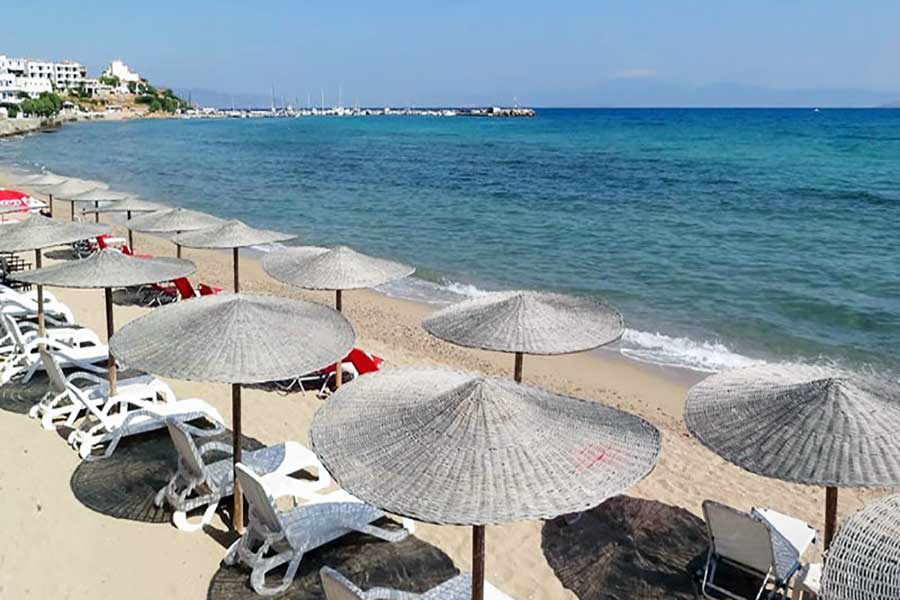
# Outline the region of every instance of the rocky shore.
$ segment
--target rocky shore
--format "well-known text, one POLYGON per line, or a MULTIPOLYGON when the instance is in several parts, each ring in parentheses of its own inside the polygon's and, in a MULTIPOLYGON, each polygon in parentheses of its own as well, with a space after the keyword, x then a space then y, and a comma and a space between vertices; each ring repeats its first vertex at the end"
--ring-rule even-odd
POLYGON ((0 138, 17 135, 54 128, 60 125, 60 121, 37 118, 24 118, 20 119, 0 119, 0 138))

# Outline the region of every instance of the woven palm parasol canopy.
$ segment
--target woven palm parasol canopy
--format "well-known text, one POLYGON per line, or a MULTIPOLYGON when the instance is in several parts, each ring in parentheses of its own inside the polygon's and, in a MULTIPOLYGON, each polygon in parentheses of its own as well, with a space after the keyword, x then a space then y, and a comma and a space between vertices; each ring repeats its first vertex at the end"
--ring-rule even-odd
POLYGON ((875 501, 845 520, 831 545, 823 573, 821 597, 830 600, 894 600, 900 597, 900 519, 900 495, 891 495, 875 501))
POLYGON ((295 235, 266 230, 257 229, 250 227, 238 220, 229 220, 217 226, 180 234, 173 239, 178 245, 193 248, 229 249, 233 250, 234 286, 235 292, 239 292, 239 248, 285 241, 296 238, 295 235))
POLYGON ((523 354, 554 355, 581 352, 609 344, 619 339, 624 331, 624 322, 620 313, 605 303, 595 299, 532 291, 510 291, 493 293, 455 304, 437 312, 423 321, 421 326, 433 336, 460 346, 494 351, 515 353, 516 359, 514 372, 516 381, 521 381, 523 354))
MULTIPOLYGON (((188 231, 193 231, 220 225, 223 221, 217 217, 201 212, 180 208, 173 208, 131 218, 126 223, 126 227, 131 231, 150 233, 173 233, 177 234, 188 231)), ((176 242, 177 256, 181 258, 181 245, 176 242)))
MULTIPOLYGON (((122 212, 126 213, 126 219, 130 220, 133 213, 146 213, 160 211, 167 208, 160 204, 152 202, 140 200, 131 195, 122 201, 100 206, 84 209, 82 213, 105 213, 122 212)), ((133 238, 133 231, 128 228, 128 240, 129 248, 134 249, 133 238)))
MULTIPOLYGON (((241 406, 241 385, 284 379, 318 370, 335 362, 352 348, 356 333, 345 317, 331 308, 314 303, 271 296, 243 294, 219 294, 180 302, 156 309, 149 314, 126 325, 111 338, 110 349, 125 365, 158 375, 187 380, 232 383, 234 462, 240 462, 241 406)), ((241 527, 243 506, 240 494, 236 488, 234 522, 236 528, 241 527)))
POLYGON ((826 487, 825 548, 829 545, 835 528, 838 487, 880 487, 900 484, 900 388, 896 383, 877 376, 866 377, 841 369, 796 364, 792 365, 761 365, 724 372, 710 377, 693 387, 688 395, 683 416, 687 427, 704 445, 727 460, 753 473, 790 482, 826 487))
MULTIPOLYGON (((108 339, 114 335, 114 318, 112 306, 112 289, 168 281, 191 274, 197 269, 191 261, 169 258, 135 258, 108 247, 83 260, 66 262, 16 275, 15 279, 34 284, 73 288, 104 288, 108 339)), ((114 356, 110 351, 108 363, 111 396, 116 393, 116 366, 114 356)))
POLYGON ((66 181, 66 178, 50 173, 40 173, 36 174, 32 174, 24 175, 15 179, 17 185, 37 187, 57 185, 66 181))
MULTIPOLYGON (((39 269, 42 265, 42 248, 63 245, 98 236, 110 232, 106 225, 90 225, 61 221, 33 214, 19 222, 2 225, 0 232, 0 252, 19 252, 35 250, 35 266, 39 269)), ((43 287, 38 284, 37 293, 39 334, 43 337, 44 331, 43 287)))
MULTIPOLYGON (((416 268, 404 264, 365 255, 344 246, 338 246, 332 249, 320 247, 308 246, 289 248, 268 254, 263 261, 263 268, 272 277, 284 283, 304 289, 335 291, 335 306, 338 311, 342 311, 342 291, 346 290, 376 287, 385 283, 411 275, 416 268)), ((343 369, 338 363, 335 370, 335 386, 340 387, 342 383, 343 369)))
POLYGON ((128 213, 127 218, 131 218, 130 213, 146 213, 166 210, 166 207, 157 203, 138 199, 133 196, 128 196, 119 202, 97 207, 90 207, 83 210, 84 213, 108 213, 123 212, 128 213))
POLYGON ((593 402, 575 399, 507 380, 432 368, 402 368, 367 375, 336 392, 314 417, 310 434, 313 449, 338 483, 350 493, 385 511, 431 523, 474 526, 473 560, 476 581, 483 581, 483 529, 484 525, 551 517, 592 508, 646 476, 654 467, 660 451, 660 435, 656 428, 637 416, 593 402))
MULTIPOLYGON (((105 183, 97 181, 86 180, 75 178, 69 178, 55 185, 41 186, 40 191, 48 196, 51 216, 52 214, 52 203, 54 198, 71 201, 76 196, 95 189, 104 189, 108 187, 105 183)), ((75 217, 75 203, 71 202, 70 220, 74 221, 75 217)))
MULTIPOLYGON (((130 196, 123 193, 101 188, 96 188, 74 196, 69 199, 74 207, 75 203, 82 202, 88 202, 93 203, 94 208, 98 208, 100 202, 121 202, 130 196)), ((99 213, 95 212, 95 222, 99 222, 99 213)))

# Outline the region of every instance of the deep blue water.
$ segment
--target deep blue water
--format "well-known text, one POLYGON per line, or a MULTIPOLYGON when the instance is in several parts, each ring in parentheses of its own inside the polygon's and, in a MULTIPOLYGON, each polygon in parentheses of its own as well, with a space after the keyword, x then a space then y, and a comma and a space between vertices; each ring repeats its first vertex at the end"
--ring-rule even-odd
MULTIPOLYGON (((39 165, 60 173, 100 179, 143 196, 299 234, 304 244, 349 244, 367 252, 417 264, 421 279, 462 290, 529 287, 602 295, 623 311, 630 328, 625 345, 643 358, 683 360, 710 366, 743 361, 738 355, 769 360, 828 358, 848 363, 898 367, 895 349, 900 347, 900 110, 540 110, 537 118, 524 120, 400 117, 161 121, 67 125, 58 132, 0 142, 0 162, 39 165)), ((438 292, 422 284, 403 293, 438 292)))

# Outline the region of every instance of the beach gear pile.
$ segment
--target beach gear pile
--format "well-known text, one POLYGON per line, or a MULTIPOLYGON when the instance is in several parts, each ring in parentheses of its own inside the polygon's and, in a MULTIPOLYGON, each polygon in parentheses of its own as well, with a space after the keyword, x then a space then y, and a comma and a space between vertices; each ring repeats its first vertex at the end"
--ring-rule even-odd
MULTIPOLYGON (((0 226, 0 252, 10 259, 34 251, 34 268, 1 266, 6 284, 0 288, 0 385, 46 385, 48 391, 28 412, 45 429, 68 428, 67 441, 86 462, 106 461, 129 439, 152 432, 167 436, 179 460, 151 502, 169 508, 178 531, 201 532, 224 509, 238 538, 226 551, 223 562, 247 570, 248 584, 259 595, 274 595, 289 589, 306 555, 353 532, 391 545, 415 533, 414 521, 472 527, 472 568, 415 598, 510 598, 486 578, 485 527, 495 524, 572 515, 595 507, 651 474, 661 454, 661 434, 649 421, 616 408, 522 384, 523 356, 579 353, 615 343, 624 333, 624 318, 601 300, 530 291, 499 292, 447 307, 426 319, 422 327, 436 338, 465 347, 512 353, 515 361, 511 380, 435 367, 383 368, 384 361, 354 346, 357 332, 342 311, 342 291, 375 287, 413 273, 414 267, 365 255, 348 248, 291 247, 269 252, 262 266, 273 278, 298 288, 335 291, 335 308, 307 301, 240 292, 239 248, 286 241, 295 237, 183 209, 165 209, 110 190, 100 184, 44 174, 25 182, 72 203, 72 222, 34 215, 0 226), (275 382, 285 389, 316 392, 325 401, 311 422, 311 448, 295 441, 246 449, 242 432, 242 388, 275 382), (233 250, 233 293, 189 282, 197 266, 181 257, 181 247, 233 250), (77 315, 44 287, 103 288, 108 342, 76 323, 77 315), (231 445, 221 442, 227 423, 207 398, 179 398, 163 378, 225 383, 232 387, 231 445), (177 259, 134 254, 131 231, 175 234, 177 259), (128 212, 129 241, 111 238, 109 225, 73 221, 77 202, 88 202, 97 222, 102 212, 128 212), (117 331, 114 325, 114 292, 153 308, 117 331), (71 248, 71 257, 44 268, 42 250, 53 247, 71 248)), ((803 562, 819 532, 804 522, 761 506, 745 512, 709 500, 703 505, 710 550, 696 577, 703 596, 757 597, 814 591, 832 599, 900 598, 900 566, 889 550, 900 547, 896 496, 877 502, 836 529, 837 487, 900 485, 900 454, 895 433, 900 425, 900 395, 896 382, 815 366, 754 367, 715 375, 693 387, 684 412, 688 429, 704 446, 755 474, 827 488, 825 547, 833 546, 824 567, 803 562), (722 573, 735 566, 755 581, 746 596, 722 573)), ((414 596, 398 590, 366 589, 327 565, 320 572, 323 593, 331 600, 414 596)))

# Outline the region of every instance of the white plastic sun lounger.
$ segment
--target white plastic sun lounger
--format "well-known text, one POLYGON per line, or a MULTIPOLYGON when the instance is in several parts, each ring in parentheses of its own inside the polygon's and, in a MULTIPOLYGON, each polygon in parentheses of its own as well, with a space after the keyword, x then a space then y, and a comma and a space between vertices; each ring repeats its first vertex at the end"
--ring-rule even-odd
POLYGON ((237 463, 237 476, 249 506, 249 524, 243 536, 230 547, 224 560, 226 565, 243 564, 251 569, 251 586, 257 594, 269 596, 286 590, 293 580, 304 554, 354 531, 365 533, 386 541, 395 542, 404 539, 413 529, 412 523, 404 520, 404 530, 388 530, 371 524, 386 514, 341 490, 312 497, 306 503, 286 511, 279 510, 275 502, 280 495, 292 495, 295 485, 283 486, 286 478, 282 476, 259 477, 244 465, 237 463), (266 574, 284 564, 288 566, 279 584, 273 587, 266 586, 266 574))
POLYGON ((3 357, 0 367, 0 385, 6 383, 13 377, 23 373, 22 382, 29 382, 35 372, 43 368, 38 349, 42 345, 54 351, 58 362, 63 367, 76 367, 83 370, 102 374, 107 370, 96 363, 105 363, 108 358, 108 347, 102 343, 94 332, 85 328, 60 328, 46 329, 44 337, 39 337, 36 330, 20 328, 12 317, 0 314, 0 324, 14 347, 14 351, 3 357))
MULTIPOLYGON (((0 292, 0 312, 18 319, 33 319, 38 317, 38 305, 35 291, 24 293, 4 287, 0 292)), ((55 298, 50 292, 44 291, 44 311, 46 320, 52 324, 71 324, 75 322, 73 314, 69 307, 55 298)))
POLYGON ((71 432, 67 439, 68 443, 78 450, 81 457, 87 460, 96 460, 110 456, 114 451, 122 438, 163 428, 169 418, 178 419, 187 422, 204 418, 216 425, 220 425, 224 422, 218 410, 203 400, 195 398, 163 403, 148 403, 143 398, 121 394, 116 394, 101 405, 83 401, 83 397, 75 396, 86 410, 86 415, 76 429, 71 432), (97 456, 93 454, 94 449, 107 443, 105 451, 97 456))
MULTIPOLYGON (((364 591, 358 587, 337 571, 328 567, 323 567, 320 571, 320 575, 327 600, 470 600, 472 596, 472 577, 470 573, 463 573, 421 594, 407 592, 386 588, 374 588, 364 591)), ((511 598, 485 580, 484 595, 485 600, 513 600, 511 598)))
MULTIPOLYGON (((764 514, 783 527, 786 523, 783 518, 797 520, 763 508, 764 513, 749 514, 707 499, 703 504, 710 544, 700 590, 705 597, 717 599, 723 595, 734 600, 748 600, 746 597, 716 581, 717 570, 722 563, 759 578, 760 585, 753 599, 758 600, 766 595, 771 598, 778 593, 785 594, 791 579, 801 567, 800 558, 808 543, 801 549, 794 547, 788 536, 795 537, 796 531, 792 532, 787 529, 782 534, 760 516, 764 514), (716 592, 715 597, 710 591, 716 592)), ((812 532, 809 542, 816 536, 815 531, 807 525, 812 532)), ((794 541, 802 543, 798 536, 794 541)))
MULTIPOLYGON (((72 427, 85 411, 85 404, 90 403, 98 407, 106 403, 110 392, 109 381, 93 374, 79 371, 66 376, 50 351, 40 348, 41 363, 48 375, 51 392, 29 410, 29 416, 40 419, 42 427, 49 430, 57 426, 57 421, 62 420, 64 425, 72 427)), ((176 402, 175 392, 164 382, 149 374, 117 380, 117 395, 139 398, 149 404, 176 402)))
MULTIPOLYGON (((165 502, 174 508, 173 523, 180 531, 196 532, 211 522, 221 499, 233 494, 234 484, 232 462, 233 449, 231 445, 217 441, 208 441, 198 447, 191 436, 209 436, 222 432, 214 430, 202 430, 183 422, 169 420, 167 424, 173 443, 179 454, 178 467, 168 484, 157 493, 154 502, 157 507, 165 502), (205 506, 201 521, 192 523, 188 521, 187 513, 205 506), (207 464, 203 457, 211 452, 224 453, 227 457, 207 464)), ((307 498, 331 485, 331 478, 314 453, 300 443, 290 441, 256 450, 243 450, 241 461, 259 475, 287 476, 302 470, 313 470, 318 475, 316 480, 295 480, 298 487, 307 498)))

